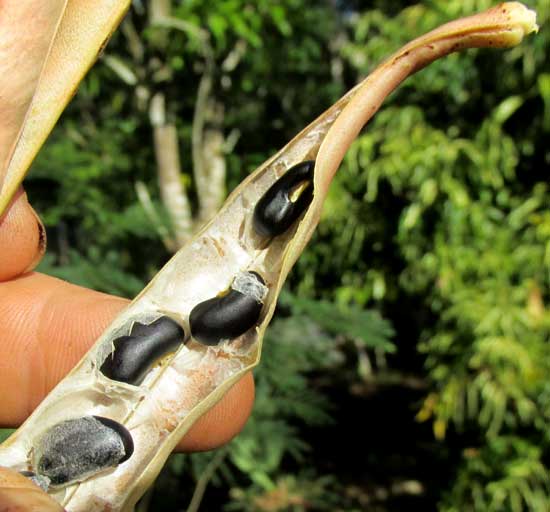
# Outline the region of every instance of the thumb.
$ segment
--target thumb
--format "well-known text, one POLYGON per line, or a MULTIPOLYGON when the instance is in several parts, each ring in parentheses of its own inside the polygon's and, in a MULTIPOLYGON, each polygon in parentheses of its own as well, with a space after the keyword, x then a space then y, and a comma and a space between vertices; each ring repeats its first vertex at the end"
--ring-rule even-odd
POLYGON ((63 508, 29 479, 16 472, 0 467, 0 512, 63 512, 63 508))

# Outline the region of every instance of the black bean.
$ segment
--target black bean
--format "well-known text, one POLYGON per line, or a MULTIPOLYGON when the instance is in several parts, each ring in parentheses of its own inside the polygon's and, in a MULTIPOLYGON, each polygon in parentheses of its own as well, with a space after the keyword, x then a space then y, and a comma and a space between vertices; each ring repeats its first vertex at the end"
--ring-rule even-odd
POLYGON ((253 225, 256 232, 264 237, 272 237, 282 234, 293 224, 309 205, 313 198, 313 177, 314 161, 305 161, 292 167, 266 191, 255 207, 253 218, 253 225))
POLYGON ((61 485, 87 478, 108 468, 114 467, 128 459, 133 454, 133 443, 131 435, 124 426, 113 420, 97 416, 89 416, 64 421, 51 428, 40 440, 35 450, 37 456, 36 471, 42 476, 49 478, 52 485, 61 485))
POLYGON ((113 341, 114 351, 107 356, 100 369, 103 374, 110 379, 138 386, 143 380, 148 372, 158 359, 167 354, 176 350, 179 345, 184 341, 184 330, 177 322, 167 316, 163 316, 148 325, 137 322, 133 324, 129 335, 120 337, 113 341))
POLYGON ((205 345, 216 345, 223 340, 233 339, 245 333, 257 323, 263 306, 263 299, 267 291, 263 279, 256 272, 246 272, 239 275, 234 281, 230 290, 224 294, 205 301, 195 306, 191 312, 189 318, 191 334, 196 340, 205 345))

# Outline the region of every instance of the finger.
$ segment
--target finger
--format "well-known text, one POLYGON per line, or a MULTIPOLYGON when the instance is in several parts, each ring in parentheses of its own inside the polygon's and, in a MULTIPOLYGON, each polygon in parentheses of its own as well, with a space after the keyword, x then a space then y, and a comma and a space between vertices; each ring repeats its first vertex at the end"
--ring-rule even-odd
POLYGON ((79 287, 49 276, 37 273, 28 273, 11 281, 0 283, 0 317, 2 321, 2 336, 0 340, 0 421, 12 425, 18 425, 31 413, 47 394, 77 363, 116 314, 127 304, 126 300, 79 287))
POLYGON ((209 450, 226 444, 242 430, 252 411, 254 400, 254 382, 253 375, 249 372, 244 375, 225 395, 215 406, 195 423, 177 446, 177 451, 192 452, 209 450))
POLYGON ((28 202, 25 193, 21 188, 13 198, 7 210, 0 218, 0 281, 5 281, 13 278, 28 270, 37 264, 45 250, 45 231, 38 217, 28 202))
POLYGON ((0 467, 0 512, 63 512, 63 508, 36 485, 30 479, 8 469, 0 467))
MULTIPOLYGON (((0 339, 0 423, 13 426, 20 424, 34 409, 46 395, 76 364, 116 315, 128 304, 127 300, 82 288, 43 274, 30 273, 8 282, 0 283, 0 317, 2 321, 2 335, 0 339)), ((251 410, 254 397, 254 386, 250 375, 233 387, 213 409, 199 420, 185 438, 180 447, 187 450, 201 450, 210 449, 226 442, 238 433, 244 424, 251 410)))

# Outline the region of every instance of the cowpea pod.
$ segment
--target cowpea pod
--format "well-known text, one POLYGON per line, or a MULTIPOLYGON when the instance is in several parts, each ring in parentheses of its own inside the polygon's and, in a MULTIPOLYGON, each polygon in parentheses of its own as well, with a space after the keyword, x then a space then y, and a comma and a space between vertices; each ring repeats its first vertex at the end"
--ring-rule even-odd
POLYGON ((105 475, 100 473, 80 482, 50 492, 69 512, 115 510, 130 511, 150 484, 181 437, 197 419, 215 404, 236 381, 259 362, 263 334, 273 314, 277 298, 288 273, 314 231, 331 181, 348 147, 388 94, 408 76, 438 58, 456 50, 473 47, 509 47, 518 44, 526 34, 536 30, 535 14, 518 3, 506 3, 479 14, 449 23, 413 41, 397 52, 245 180, 229 197, 219 213, 191 242, 182 248, 104 333, 73 371, 52 391, 25 423, 0 449, 0 463, 18 470, 27 469, 38 441, 37 434, 71 418, 90 415, 108 417, 124 425, 134 441, 134 452, 128 460, 105 475), (145 323, 162 314, 187 322, 193 308, 230 288, 235 275, 253 270, 260 273, 268 290, 257 326, 247 331, 232 342, 213 347, 201 345, 193 340, 182 346, 171 360, 151 370, 143 386, 138 387, 106 378, 98 369, 114 349, 113 343, 130 320, 145 323), (295 226, 258 247, 258 235, 253 228, 253 213, 256 205, 273 184, 294 165, 314 159, 313 199, 295 226))

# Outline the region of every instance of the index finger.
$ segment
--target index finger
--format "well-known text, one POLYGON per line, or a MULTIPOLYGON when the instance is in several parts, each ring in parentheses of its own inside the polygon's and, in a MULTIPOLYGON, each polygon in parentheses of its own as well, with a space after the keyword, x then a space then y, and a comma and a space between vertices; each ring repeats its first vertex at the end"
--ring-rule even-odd
MULTIPOLYGON (((51 389, 71 370, 111 321, 127 304, 128 300, 77 286, 40 273, 24 273, 39 261, 45 247, 45 237, 40 232, 41 223, 21 190, 13 200, 8 211, 0 219, 0 317, 2 321, 2 335, 0 339, 0 425, 20 425, 51 389)), ((227 395, 196 423, 177 447, 185 451, 208 450, 226 443, 242 429, 251 411, 254 399, 254 384, 251 374, 246 374, 227 395)))

